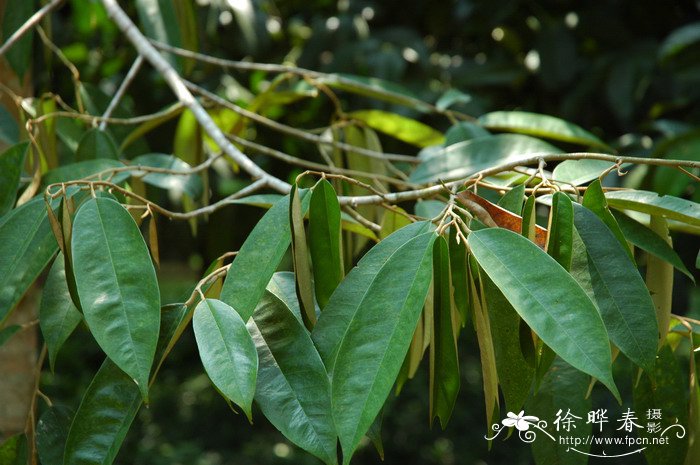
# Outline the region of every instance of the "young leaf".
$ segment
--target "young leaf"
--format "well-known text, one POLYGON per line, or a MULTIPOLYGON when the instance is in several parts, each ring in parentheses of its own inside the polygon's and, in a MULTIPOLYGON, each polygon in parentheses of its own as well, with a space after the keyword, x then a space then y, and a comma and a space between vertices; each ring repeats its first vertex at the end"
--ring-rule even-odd
POLYGON ((626 190, 622 191, 615 191, 606 193, 605 196, 610 206, 614 208, 632 210, 659 216, 696 226, 700 226, 700 204, 680 198, 671 196, 660 196, 653 192, 634 190, 626 190))
POLYGON ((378 110, 362 110, 349 113, 348 116, 363 122, 372 128, 407 143, 421 147, 441 144, 444 139, 442 133, 416 120, 394 113, 378 110))
POLYGON ((109 133, 97 128, 93 128, 86 132, 81 139, 75 156, 76 162, 81 162, 89 160, 102 159, 108 159, 119 160, 119 152, 114 141, 109 133))
POLYGON ((253 421, 251 408, 255 390, 258 366, 258 355, 252 340, 240 315, 232 308, 219 300, 211 299, 204 299, 195 309, 193 319, 193 328, 203 366, 213 383, 222 394, 243 409, 249 421, 253 421))
POLYGON ((536 221, 535 196, 529 196, 526 201, 523 207, 521 229, 520 233, 532 241, 536 243, 536 221))
POLYGON ((547 246, 547 253, 551 256, 567 271, 571 270, 573 248, 572 247, 574 222, 573 215, 573 207, 571 199, 565 194, 557 191, 552 198, 552 206, 550 214, 549 236, 547 246))
POLYGON ((592 296, 606 325, 611 340, 631 360, 647 371, 652 369, 655 357, 658 339, 658 329, 653 303, 646 287, 637 269, 610 230, 593 212, 578 204, 574 204, 574 224, 586 249, 587 262, 584 270, 571 270, 578 280, 583 272, 589 276, 592 296))
POLYGON ((48 349, 50 366, 53 371, 58 352, 64 343, 75 329, 82 319, 82 315, 74 305, 69 292, 66 278, 65 261, 64 256, 59 252, 50 270, 45 284, 39 309, 39 321, 43 337, 48 349))
POLYGON ((66 441, 63 464, 80 465, 111 465, 114 460, 135 416, 141 405, 142 399, 139 389, 130 377, 121 370, 112 361, 106 359, 88 387, 73 420, 66 441))
POLYGON ((499 206, 508 211, 517 215, 521 213, 523 208, 523 200, 525 196, 525 184, 520 184, 505 193, 498 203, 498 207, 499 206))
POLYGON ((601 185, 600 180, 596 180, 588 186, 583 197, 582 205, 591 211, 604 222, 620 243, 632 261, 634 261, 634 257, 625 237, 611 212, 608 207, 605 196, 601 185))
POLYGON ((303 319, 306 327, 311 330, 317 321, 314 299, 314 289, 311 274, 311 266, 309 262, 309 255, 304 224, 304 219, 297 186, 293 185, 290 194, 290 200, 289 219, 290 223, 292 255, 295 274, 296 289, 303 319))
POLYGON ((340 208, 335 191, 330 183, 323 178, 312 191, 309 210, 309 246, 313 266, 315 293, 319 306, 322 310, 327 304, 333 292, 343 278, 343 265, 340 239, 341 223, 340 208))
POLYGON ((2 216, 11 210, 16 200, 17 189, 19 185, 20 177, 28 146, 28 142, 23 142, 6 149, 0 156, 0 216, 2 216))
POLYGON ((599 379, 619 399, 619 394, 613 380, 611 370, 611 356, 607 332, 595 306, 585 292, 559 264, 530 241, 513 232, 498 228, 490 228, 472 232, 467 239, 475 258, 513 307, 542 340, 563 358, 575 367, 599 379))
MULTIPOLYGON (((669 328, 669 324, 671 319, 673 288, 673 266, 665 261, 654 256, 648 256, 646 275, 646 285, 651 295, 651 300, 656 311, 656 315, 660 337, 660 341, 665 341, 669 328)), ((670 243, 671 239, 669 235, 666 219, 652 215, 650 219, 650 225, 653 232, 657 237, 661 237, 663 241, 670 243)))
POLYGON ((266 291, 247 325, 258 353, 259 363, 255 400, 268 420, 292 442, 330 465, 337 464, 337 439, 331 413, 330 387, 327 373, 306 329, 281 300, 266 291))
POLYGON ((74 413, 72 409, 59 405, 54 405, 42 414, 36 426, 36 449, 42 465, 63 465, 63 461, 66 441, 68 433, 74 413))
POLYGON ((430 418, 431 424, 435 417, 439 417, 441 426, 445 429, 452 413, 460 387, 459 365, 457 352, 457 348, 452 325, 452 317, 450 268, 448 246, 444 238, 440 237, 434 242, 433 251, 434 312, 430 350, 430 418))
POLYGON ((98 197, 87 201, 78 211, 74 219, 72 249, 75 280, 79 297, 86 321, 97 342, 112 361, 135 380, 145 400, 148 390, 148 379, 153 361, 159 333, 160 297, 155 271, 143 237, 131 216, 119 203, 111 199, 98 197))
POLYGON ((356 310, 349 320, 338 347, 332 374, 331 392, 333 415, 343 451, 344 463, 349 463, 353 453, 379 412, 399 372, 424 304, 432 274, 432 246, 436 236, 431 231, 417 236, 402 245, 386 261, 367 286, 356 290, 361 296, 351 304, 356 310))

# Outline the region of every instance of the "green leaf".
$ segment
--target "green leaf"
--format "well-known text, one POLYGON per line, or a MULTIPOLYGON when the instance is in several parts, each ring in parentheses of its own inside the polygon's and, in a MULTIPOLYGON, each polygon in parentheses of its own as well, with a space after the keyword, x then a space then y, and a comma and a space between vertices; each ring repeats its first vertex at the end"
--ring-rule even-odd
POLYGON ((304 227, 304 217, 296 183, 290 193, 290 203, 289 216, 291 228, 291 238, 292 254, 297 294, 303 320, 307 329, 311 330, 317 321, 314 298, 314 290, 305 228, 304 227))
POLYGON ((50 270, 45 284, 39 309, 39 321, 43 337, 48 349, 50 366, 53 372, 57 355, 63 344, 82 320, 82 316, 73 303, 68 287, 66 278, 65 261, 63 254, 59 252, 50 270))
POLYGON ((223 302, 215 299, 204 299, 195 309, 193 319, 193 327, 202 363, 212 382, 223 395, 242 408, 249 420, 253 421, 251 408, 255 390, 258 366, 258 355, 252 340, 240 315, 232 308, 223 302))
POLYGON ((79 297, 86 321, 95 339, 111 360, 134 380, 146 400, 148 391, 148 379, 153 361, 159 333, 160 297, 155 271, 144 240, 136 224, 127 210, 115 201, 108 198, 97 198, 87 201, 78 211, 73 222, 72 247, 74 273, 79 297))
POLYGON ((586 293, 576 282, 553 258, 547 255, 533 243, 517 233, 499 228, 489 228, 470 233, 468 240, 472 253, 480 265, 518 313, 543 341, 565 360, 580 370, 597 378, 619 399, 619 394, 613 380, 611 370, 611 356, 607 332, 597 309, 586 293))
POLYGON ((514 132, 571 143, 602 148, 611 151, 613 150, 599 138, 575 124, 552 116, 521 111, 498 111, 484 114, 478 118, 479 123, 488 129, 493 130, 514 132))
POLYGON ((283 302, 299 321, 303 324, 296 288, 295 277, 293 272, 282 271, 274 273, 272 278, 266 288, 266 290, 283 302))
POLYGON ((687 24, 674 30, 668 35, 659 48, 658 55, 660 60, 664 61, 680 53, 690 46, 695 44, 700 41, 700 22, 692 22, 694 23, 687 24))
POLYGON ((327 74, 314 79, 318 82, 325 84, 332 88, 341 90, 368 97, 373 99, 406 106, 424 112, 430 111, 429 106, 415 97, 409 90, 398 84, 378 78, 339 73, 340 74, 327 74))
POLYGON ((8 146, 17 144, 19 141, 19 128, 15 119, 7 110, 3 105, 0 105, 0 141, 8 146))
POLYGON ((430 350, 430 415, 431 421, 439 416, 441 426, 444 430, 452 414, 460 387, 460 374, 457 348, 452 323, 451 286, 449 253, 447 241, 439 236, 435 241, 433 248, 434 312, 430 350))
POLYGON ((601 185, 600 180, 596 180, 588 186, 583 197, 582 205, 591 211, 601 220, 602 220, 620 243, 622 247, 627 253, 630 259, 634 262, 634 257, 625 237, 611 212, 610 211, 601 185))
POLYGON ((0 330, 0 348, 11 339, 13 335, 20 331, 23 328, 19 325, 10 325, 0 330))
MULTIPOLYGON (((97 159, 64 165, 49 171, 42 177, 42 186, 45 187, 51 184, 83 179, 99 173, 105 172, 101 179, 108 179, 115 184, 120 184, 127 180, 131 174, 128 172, 118 172, 111 176, 110 170, 117 168, 124 168, 125 166, 122 162, 110 159, 97 159)), ((93 180, 99 179, 96 175, 93 180)))
MULTIPOLYGON (((662 431, 676 422, 684 428, 688 425, 687 397, 688 395, 686 379, 671 348, 666 344, 659 351, 656 364, 653 373, 643 373, 633 391, 633 397, 634 409, 640 419, 651 409, 660 409, 662 416, 660 420, 652 420, 660 424, 662 431)), ((676 433, 681 434, 681 428, 672 426, 662 437, 668 437, 668 443, 661 445, 653 445, 651 437, 659 437, 661 433, 651 434, 645 428, 635 429, 639 437, 647 439, 650 444, 644 451, 647 462, 651 465, 664 465, 683 464, 688 446, 688 435, 684 434, 678 438, 676 433)))
POLYGON ((613 214, 617 221, 626 239, 637 247, 653 255, 666 261, 694 281, 694 278, 681 259, 669 243, 668 243, 646 226, 620 212, 615 211, 613 214))
POLYGON ((423 160, 410 175, 410 181, 414 183, 426 183, 440 180, 444 181, 465 178, 487 168, 531 157, 534 154, 559 153, 561 150, 544 141, 527 136, 512 134, 504 134, 495 136, 474 139, 452 145, 423 160))
POLYGON ((0 216, 2 216, 12 209, 15 203, 17 191, 24 162, 28 147, 28 143, 24 142, 13 146, 4 151, 0 156, 0 216))
POLYGON ((465 104, 472 101, 472 96, 456 89, 452 88, 444 92, 436 102, 435 105, 439 110, 446 110, 451 106, 457 103, 461 103, 465 104))
POLYGON ((588 159, 583 159, 579 160, 566 160, 558 164, 554 169, 552 173, 552 178, 557 181, 570 184, 574 186, 578 186, 584 184, 597 178, 604 172, 612 166, 614 166, 614 163, 602 160, 588 159))
MULTIPOLYGON (((175 47, 180 47, 182 44, 182 39, 174 5, 172 0, 136 0, 136 7, 141 25, 146 35, 151 38, 175 47)), ((170 63, 178 72, 182 72, 182 59, 172 54, 164 53, 170 63)))
POLYGON ((552 199, 551 219, 549 229, 549 237, 547 247, 547 253, 551 256, 567 271, 571 269, 573 250, 573 241, 574 215, 572 201, 566 194, 560 192, 556 192, 552 199))
POLYGON ((326 306, 331 295, 343 278, 343 263, 340 239, 341 231, 341 216, 340 208, 335 191, 330 183, 323 178, 315 187, 311 196, 309 212, 309 246, 313 267, 315 294, 320 308, 322 309, 326 306))
POLYGON ((58 246, 52 232, 47 213, 47 206, 43 199, 37 198, 8 213, 0 221, 0 323, 2 323, 58 250, 58 246))
POLYGON ((361 121, 372 128, 407 143, 420 147, 442 144, 444 140, 443 135, 438 131, 416 120, 394 113, 378 110, 361 110, 349 113, 347 116, 361 121))
MULTIPOLYGON (((274 205, 257 224, 241 247, 229 270, 221 292, 220 299, 237 310, 245 322, 251 316, 266 287, 290 245, 291 237, 289 221, 289 196, 285 196, 277 201, 274 205)), ((305 196, 302 200, 302 212, 308 205, 309 197, 305 196)))
MULTIPOLYGON (((3 43, 31 17, 34 12, 35 0, 8 0, 4 5, 4 11, 2 23, 2 41, 3 43)), ((5 54, 5 57, 21 82, 30 65, 33 56, 32 52, 33 30, 29 29, 5 54)))
MULTIPOLYGON (((140 179, 146 183, 172 192, 174 196, 179 197, 183 192, 190 196, 193 200, 202 196, 203 186, 201 178, 196 174, 181 175, 161 173, 148 173, 140 179)), ((191 169, 191 166, 185 162, 171 155, 153 153, 139 156, 133 159, 131 165, 165 169, 183 172, 191 169)), ((138 171, 133 171, 132 175, 139 175, 144 173, 138 171)))
POLYGON ((130 378, 111 361, 107 359, 102 365, 89 386, 73 419, 66 441, 65 452, 63 461, 64 465, 112 465, 133 420, 141 405, 142 399, 139 389, 130 378))
MULTIPOLYGON (((655 309, 658 325, 660 340, 665 341, 669 330, 669 326, 672 316, 673 294, 673 266, 666 262, 654 256, 648 256, 647 261, 645 282, 655 309)), ((652 215, 650 218, 650 227, 652 231, 670 243, 671 239, 667 222, 664 218, 652 215)))
POLYGON ((312 333, 313 340, 330 374, 333 370, 338 349, 352 321, 359 310, 360 304, 380 271, 399 248, 412 239, 431 230, 431 224, 425 221, 411 224, 397 231, 373 247, 348 274, 335 291, 321 315, 312 333))
POLYGON ((348 464, 353 453, 379 412, 396 379, 409 346, 427 295, 432 273, 432 246, 436 236, 431 231, 413 238, 399 247, 383 264, 367 287, 356 289, 362 296, 350 306, 358 308, 346 324, 344 334, 339 344, 332 373, 331 392, 333 415, 343 451, 344 463, 348 464))
MULTIPOLYGON (((654 306, 648 291, 637 269, 619 242, 603 222, 593 212, 578 204, 574 204, 574 224, 585 246, 587 254, 587 269, 578 272, 587 272, 590 276, 593 298, 600 312, 612 342, 631 360, 648 372, 653 368, 658 340, 658 328, 654 306)), ((572 270, 572 274, 578 274, 572 270)))
POLYGON ((454 304, 460 316, 460 321, 462 328, 467 324, 469 312, 469 292, 467 262, 467 253, 466 244, 462 243, 457 243, 457 231, 455 227, 451 227, 449 234, 449 254, 451 278, 454 304))
POLYGON ((520 184, 505 193, 498 203, 498 207, 499 206, 515 214, 520 215, 522 211, 523 207, 523 200, 525 197, 525 184, 520 184))
POLYGON ((482 137, 486 137, 492 135, 482 127, 472 122, 463 121, 452 126, 446 131, 444 145, 447 146, 452 145, 457 143, 482 137))
POLYGON ((627 209, 675 220, 696 226, 700 226, 700 204, 676 197, 670 196, 660 196, 653 192, 634 190, 617 191, 607 192, 605 196, 608 203, 611 207, 619 209, 627 209))
POLYGON ((0 446, 0 463, 3 465, 26 465, 28 462, 28 448, 26 436, 23 432, 9 437, 0 446))
POLYGON ((266 291, 247 326, 258 352, 259 366, 255 400, 268 420, 292 442, 330 465, 337 464, 337 439, 332 419, 329 381, 327 373, 306 329, 281 300, 266 291))
POLYGON ((535 195, 530 195, 526 200, 521 214, 522 218, 521 230, 521 234, 534 242, 535 241, 536 227, 535 195))
POLYGON ((113 139, 110 134, 98 128, 93 128, 86 132, 82 137, 79 143, 76 153, 76 162, 98 159, 106 159, 119 160, 119 152, 113 139))
POLYGON ((36 426, 36 446, 38 455, 42 465, 62 465, 63 461, 66 441, 71 424, 74 412, 70 409, 64 406, 58 405, 54 405, 42 414, 36 426))

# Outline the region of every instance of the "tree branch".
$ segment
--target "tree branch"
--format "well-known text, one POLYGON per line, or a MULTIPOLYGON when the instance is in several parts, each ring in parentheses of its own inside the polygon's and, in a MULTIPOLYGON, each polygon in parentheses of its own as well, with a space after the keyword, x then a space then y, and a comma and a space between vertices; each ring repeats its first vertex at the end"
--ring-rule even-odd
POLYGON ((17 41, 40 21, 64 0, 53 0, 36 12, 12 34, 0 48, 0 56, 4 55, 17 41))

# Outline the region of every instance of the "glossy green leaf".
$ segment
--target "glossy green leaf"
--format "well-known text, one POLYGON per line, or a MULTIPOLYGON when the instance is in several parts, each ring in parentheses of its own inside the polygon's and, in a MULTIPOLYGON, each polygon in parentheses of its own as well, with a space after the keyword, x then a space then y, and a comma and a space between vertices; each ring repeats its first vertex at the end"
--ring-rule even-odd
POLYGON ((632 251, 628 245, 627 241, 615 218, 610 211, 601 185, 600 180, 596 180, 588 186, 583 197, 582 205, 586 208, 591 211, 601 220, 602 220, 620 243, 622 247, 627 253, 631 260, 635 260, 632 251))
POLYGON ((108 465, 112 464, 135 416, 141 406, 142 400, 139 388, 128 375, 121 370, 108 358, 102 365, 90 384, 72 421, 66 442, 63 465, 108 465))
POLYGON ((342 280, 344 267, 340 240, 341 224, 340 208, 335 191, 332 186, 327 180, 323 179, 315 187, 311 196, 309 211, 309 246, 313 266, 315 293, 319 306, 322 310, 326 306, 333 292, 342 280))
POLYGON ((692 22, 676 29, 671 32, 662 43, 657 54, 661 60, 666 60, 680 53, 688 47, 699 42, 700 42, 700 22, 692 22))
POLYGON ((523 207, 523 200, 525 197, 525 184, 520 184, 505 193, 498 203, 498 207, 499 206, 515 214, 520 215, 522 211, 523 207))
POLYGON ((534 154, 559 153, 561 150, 544 141, 523 135, 511 134, 504 134, 495 136, 474 139, 452 145, 423 160, 410 175, 410 181, 416 183, 425 183, 440 180, 444 181, 464 178, 484 169, 498 165, 512 162, 530 157, 534 154))
POLYGON ((444 145, 447 146, 461 142, 491 135, 486 129, 472 122, 463 121, 452 126, 446 131, 444 145))
POLYGON ((472 101, 472 96, 459 90, 454 88, 450 88, 441 95, 436 102, 435 105, 439 110, 446 110, 451 106, 455 104, 460 103, 466 104, 472 101))
MULTIPOLYGON (((2 41, 3 43, 32 16, 34 12, 35 0, 8 0, 4 5, 4 10, 2 22, 2 41)), ((29 29, 9 50, 5 51, 5 58, 22 82, 25 72, 29 69, 33 55, 32 50, 33 34, 33 30, 29 29)))
POLYGON ((422 111, 426 112, 431 109, 423 102, 419 100, 408 90, 398 84, 378 78, 339 73, 340 74, 327 74, 314 79, 333 88, 383 101, 402 105, 422 111))
MULTIPOLYGON (((115 184, 120 184, 127 180, 130 176, 130 172, 120 172, 116 173, 112 176, 110 170, 117 168, 124 168, 125 165, 120 161, 109 159, 97 159, 64 165, 49 171, 42 177, 42 186, 86 178, 93 175, 104 172, 103 179, 108 179, 115 184)), ((95 176, 93 179, 97 180, 99 176, 95 176)))
MULTIPOLYGON (((640 420, 651 409, 659 409, 662 415, 660 420, 651 420, 660 424, 662 431, 676 423, 686 429, 688 424, 688 389, 685 377, 671 348, 666 344, 659 351, 653 374, 643 373, 633 390, 634 410, 640 420)), ((649 465, 666 465, 683 464, 688 446, 688 435, 685 430, 681 433, 681 428, 676 426, 670 428, 662 437, 668 437, 668 443, 656 445, 652 444, 651 437, 660 437, 660 433, 649 433, 645 428, 635 429, 640 438, 648 438, 650 445, 644 449, 644 454, 649 465)))
POLYGON ((307 328, 311 330, 315 324, 317 319, 315 310, 314 293, 314 286, 312 280, 312 273, 309 258, 309 253, 302 209, 297 186, 293 185, 290 194, 289 219, 290 223, 292 256, 294 267, 296 287, 297 294, 303 320, 307 328))
POLYGON ((292 272, 283 271, 274 273, 272 278, 265 289, 283 302, 299 321, 303 323, 303 321, 296 291, 296 286, 294 273, 292 272))
POLYGON ((479 123, 488 129, 493 130, 514 132, 571 143, 602 148, 611 151, 610 147, 594 135, 575 124, 552 116, 521 111, 498 111, 484 114, 478 118, 479 123))
POLYGON ((2 104, 0 106, 0 141, 8 146, 17 144, 19 141, 19 128, 15 119, 2 104))
POLYGON ((53 372, 57 355, 63 344, 82 320, 82 316, 73 303, 68 287, 66 277, 65 260, 63 254, 59 252, 50 270, 45 284, 39 309, 39 321, 43 337, 48 350, 50 366, 53 372))
POLYGON ((526 199, 521 215, 522 217, 521 234, 526 237, 533 241, 535 240, 536 228, 536 218, 535 197, 532 195, 526 199))
POLYGON ((452 285, 453 298, 455 307, 460 316, 460 321, 462 328, 467 324, 469 312, 469 293, 466 244, 461 242, 457 244, 457 236, 455 226, 450 228, 448 245, 449 249, 450 269, 452 285))
POLYGON ((460 374, 458 357, 452 322, 452 310, 450 266, 448 246, 447 241, 441 237, 437 237, 433 247, 434 312, 430 350, 430 397, 431 423, 434 418, 438 417, 444 430, 452 414, 460 387, 460 374))
POLYGON ((93 128, 86 132, 81 139, 75 155, 77 162, 98 159, 108 159, 119 160, 119 153, 115 143, 110 134, 97 128, 93 128))
POLYGON ((20 331, 23 328, 19 325, 12 325, 4 327, 0 331, 0 348, 11 339, 13 335, 20 331))
MULTIPOLYGON (((172 192, 172 194, 179 197, 183 191, 193 199, 201 197, 203 190, 203 186, 201 178, 196 174, 181 175, 160 173, 148 173, 140 179, 146 183, 172 192)), ((131 162, 131 166, 141 166, 166 169, 175 171, 184 172, 191 169, 191 166, 185 162, 171 155, 154 153, 137 156, 131 162)), ((133 171, 132 174, 137 175, 144 174, 138 171, 133 171)))
POLYGON ((700 226, 700 204, 681 198, 670 196, 660 196, 654 192, 635 190, 625 190, 621 191, 613 191, 605 194, 606 200, 610 206, 619 209, 627 209, 675 220, 696 226, 700 226))
POLYGON ((574 217, 572 201, 566 194, 560 192, 556 192, 552 199, 551 221, 549 227, 549 235, 547 247, 547 253, 551 256, 567 271, 571 269, 573 249, 573 239, 574 217))
POLYGON ((378 110, 362 110, 349 113, 348 116, 361 121, 372 128, 402 141, 420 147, 424 147, 432 145, 442 144, 444 140, 442 133, 416 120, 394 113, 378 110))
POLYGON ((385 456, 383 443, 382 438, 382 434, 383 410, 382 409, 368 431, 367 436, 370 440, 374 446, 381 460, 384 461, 385 456))
MULTIPOLYGON (((136 0, 136 7, 141 25, 146 35, 151 38, 175 47, 179 47, 183 44, 174 4, 171 0, 136 0)), ((169 62, 180 72, 181 68, 182 59, 172 54, 166 53, 165 55, 169 62)))
POLYGON ((58 250, 58 246, 51 229, 44 200, 37 198, 8 213, 0 221, 0 323, 2 323, 58 250))
POLYGON ((252 340, 240 315, 232 308, 226 304, 216 299, 204 299, 195 309, 193 319, 193 327, 202 363, 209 377, 220 392, 243 410, 250 421, 252 421, 252 413, 251 409, 255 390, 258 366, 258 355, 252 340))
POLYGON ((28 457, 28 447, 26 435, 24 433, 20 433, 11 436, 4 440, 0 446, 0 463, 4 465, 26 465, 28 457))
POLYGON ((62 465, 63 461, 66 441, 71 424, 74 412, 69 408, 59 405, 54 405, 45 411, 41 416, 36 426, 36 447, 38 455, 42 465, 62 465))
POLYGON ((333 367, 331 389, 333 416, 341 443, 345 464, 349 463, 351 456, 383 405, 398 374, 409 346, 426 298, 432 275, 432 246, 436 236, 431 232, 419 235, 400 246, 381 267, 367 288, 357 289, 363 295, 354 305, 357 309, 348 322, 339 346, 333 367))
POLYGON ((28 147, 28 143, 24 142, 13 146, 4 151, 0 156, 0 216, 2 216, 12 209, 15 203, 21 173, 28 147))
POLYGON ((331 465, 337 463, 337 439, 331 413, 330 387, 327 373, 306 329, 281 300, 266 291, 247 326, 258 352, 259 364, 255 401, 269 421, 287 437, 290 441, 331 465))
POLYGON ((131 216, 120 204, 108 198, 96 198, 88 201, 79 209, 74 219, 72 249, 75 280, 84 317, 96 341, 114 363, 132 378, 147 399, 148 379, 153 361, 159 333, 160 297, 155 271, 143 237, 131 216))
POLYGON ((577 186, 584 184, 597 178, 608 169, 614 165, 614 163, 602 160, 588 159, 582 159, 580 160, 566 160, 558 164, 554 169, 552 173, 552 178, 557 181, 577 186))
POLYGON ((351 322, 359 310, 360 304, 380 271, 399 248, 412 239, 431 230, 431 224, 426 221, 414 223, 395 232, 375 246, 368 252, 348 274, 335 291, 320 317, 312 333, 312 338, 323 360, 327 370, 332 373, 337 352, 351 322))
POLYGON ((613 380, 611 370, 611 356, 607 332, 595 305, 573 278, 551 257, 547 255, 533 243, 520 235, 501 228, 490 228, 472 232, 467 239, 474 257, 517 312, 545 343, 570 364, 600 380, 619 399, 619 394, 613 380))
MULTIPOLYGON (((644 282, 637 269, 619 242, 605 224, 593 212, 578 204, 574 204, 574 224, 587 250, 587 269, 580 272, 587 272, 590 276, 593 298, 600 312, 612 342, 631 360, 647 371, 652 369, 658 343, 658 327, 653 303, 644 282)), ((578 274, 573 269, 571 274, 578 274)))
POLYGON ((646 226, 620 212, 616 211, 612 213, 616 219, 626 239, 637 247, 653 255, 666 261, 694 281, 694 278, 681 259, 669 243, 668 243, 646 226))

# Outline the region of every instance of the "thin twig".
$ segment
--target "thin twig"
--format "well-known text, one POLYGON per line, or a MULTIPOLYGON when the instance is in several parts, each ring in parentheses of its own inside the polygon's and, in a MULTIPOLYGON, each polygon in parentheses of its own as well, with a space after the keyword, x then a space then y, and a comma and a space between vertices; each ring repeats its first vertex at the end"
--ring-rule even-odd
POLYGON ((10 36, 0 48, 0 56, 4 55, 18 40, 45 17, 45 16, 62 3, 63 0, 52 0, 35 13, 10 36))
POLYGON ((138 55, 126 75, 120 86, 102 116, 102 120, 99 126, 99 129, 104 131, 107 126, 107 120, 110 116, 121 100, 126 91, 138 73, 143 62, 143 55, 138 55))

